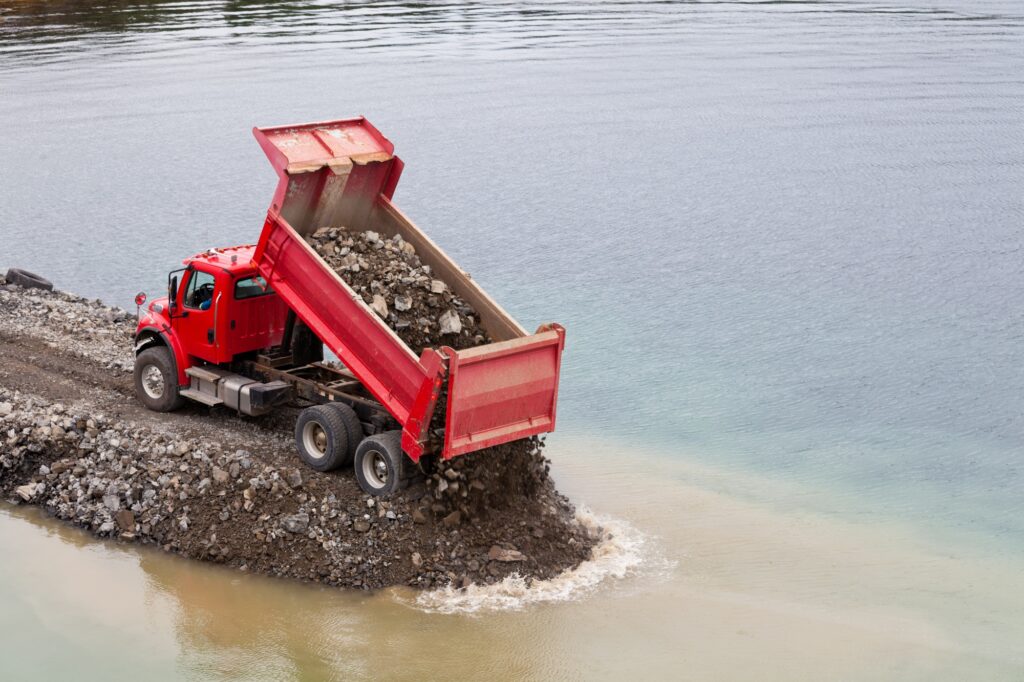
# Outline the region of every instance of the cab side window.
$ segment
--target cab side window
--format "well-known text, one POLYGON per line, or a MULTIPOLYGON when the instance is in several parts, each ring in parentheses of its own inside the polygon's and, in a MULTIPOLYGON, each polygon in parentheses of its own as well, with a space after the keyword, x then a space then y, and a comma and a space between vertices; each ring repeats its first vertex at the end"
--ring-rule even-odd
POLYGON ((239 280, 235 283, 235 300, 241 300, 261 296, 274 293, 262 276, 256 276, 239 280))
POLYGON ((215 285, 215 278, 212 274, 197 270, 193 270, 185 293, 184 302, 185 307, 194 309, 205 310, 209 309, 213 296, 215 285))

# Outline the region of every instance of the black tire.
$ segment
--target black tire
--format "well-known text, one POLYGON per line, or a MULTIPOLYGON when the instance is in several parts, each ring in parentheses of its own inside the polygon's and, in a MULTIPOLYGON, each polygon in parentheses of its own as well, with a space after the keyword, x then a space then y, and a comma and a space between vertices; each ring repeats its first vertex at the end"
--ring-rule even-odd
POLYGON ((351 461, 348 439, 348 430, 344 421, 338 411, 327 405, 319 405, 302 410, 296 423, 295 432, 296 447, 301 460, 314 470, 325 472, 336 469, 351 461))
POLYGON ((17 285, 26 288, 32 288, 45 290, 49 291, 53 289, 53 284, 48 280, 36 274, 17 268, 10 268, 7 272, 5 278, 8 283, 17 285))
POLYGON ((375 496, 384 496, 394 494, 407 486, 411 466, 401 447, 401 431, 396 430, 368 436, 360 443, 355 454, 354 468, 357 481, 362 491, 375 496))
POLYGON ((346 458, 342 465, 347 466, 352 464, 357 447, 364 437, 363 427, 354 409, 345 403, 332 402, 325 405, 334 410, 341 418, 344 423, 347 435, 348 448, 346 458))
POLYGON ((323 343, 302 321, 296 321, 291 349, 295 365, 302 366, 323 361, 324 357, 323 350, 323 343))
POLYGON ((178 409, 184 404, 184 400, 180 395, 175 364, 168 348, 162 345, 145 349, 135 357, 134 378, 136 394, 140 400, 148 409, 159 412, 168 412, 178 409))

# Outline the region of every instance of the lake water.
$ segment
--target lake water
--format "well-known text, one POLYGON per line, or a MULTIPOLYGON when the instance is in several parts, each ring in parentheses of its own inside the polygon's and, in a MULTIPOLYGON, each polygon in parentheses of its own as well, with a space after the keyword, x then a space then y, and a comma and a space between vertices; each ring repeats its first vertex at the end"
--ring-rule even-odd
POLYGON ((395 201, 528 328, 553 319, 569 329, 556 434, 549 449, 561 487, 617 531, 605 556, 562 582, 525 595, 513 585, 479 594, 415 596, 398 590, 365 597, 253 578, 85 538, 30 512, 0 509, 0 673, 5 677, 101 676, 322 678, 385 677, 796 679, 1019 679, 1024 676, 1024 284, 1024 6, 1009 0, 793 2, 448 2, 238 2, 0 3, 0 265, 31 268, 68 290, 128 306, 138 289, 156 293, 179 259, 207 247, 255 240, 277 179, 248 131, 253 127, 364 114, 391 139, 407 165, 395 201))

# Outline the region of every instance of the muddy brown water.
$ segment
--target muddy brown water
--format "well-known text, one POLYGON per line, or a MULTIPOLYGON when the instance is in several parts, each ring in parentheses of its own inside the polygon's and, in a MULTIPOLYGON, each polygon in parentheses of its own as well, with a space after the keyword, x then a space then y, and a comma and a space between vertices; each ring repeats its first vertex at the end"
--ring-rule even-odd
MULTIPOLYGON (((1021 662, 1014 658, 1024 594, 1006 589, 1020 577, 1001 561, 958 557, 899 528, 873 528, 811 515, 790 514, 710 491, 713 485, 679 483, 675 478, 724 481, 721 473, 651 465, 640 473, 598 446, 562 449, 561 476, 574 496, 600 500, 617 538, 575 574, 526 591, 514 583, 465 593, 417 593, 399 588, 367 596, 245 575, 130 546, 96 541, 30 510, 0 510, 0 583, 3 668, 11 678, 89 670, 90 677, 136 675, 149 678, 302 679, 632 679, 640 669, 652 679, 892 679, 895 668, 907 679, 1012 679, 1021 662)), ((746 491, 765 482, 727 477, 731 491, 746 491)))
POLYGON ((557 432, 549 449, 559 486, 618 531, 585 570, 527 592, 512 584, 483 593, 414 596, 399 590, 363 597, 234 574, 144 551, 94 541, 15 508, 0 513, 0 678, 79 677, 337 679, 466 677, 556 679, 880 679, 1019 680, 1024 674, 1024 419, 1020 256, 1024 154, 1024 16, 1017 0, 797 0, 789 2, 460 2, 432 5, 386 2, 0 2, 0 264, 36 269, 63 288, 128 306, 140 288, 155 296, 183 256, 217 245, 253 241, 276 182, 248 128, 363 113, 391 138, 407 164, 395 201, 527 328, 554 319, 569 329, 557 432))

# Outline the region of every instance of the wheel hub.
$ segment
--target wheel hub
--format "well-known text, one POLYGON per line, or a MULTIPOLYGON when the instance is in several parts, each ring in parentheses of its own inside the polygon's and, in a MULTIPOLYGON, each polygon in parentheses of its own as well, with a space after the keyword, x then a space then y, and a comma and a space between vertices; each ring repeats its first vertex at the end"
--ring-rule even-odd
POLYGON ((378 451, 370 451, 363 460, 362 468, 365 479, 369 482, 372 487, 380 489, 387 487, 389 476, 389 469, 387 461, 382 453, 378 451))
POLYGON ((165 383, 163 374, 159 367, 155 365, 149 365, 144 369, 142 377, 142 387, 148 397, 155 400, 160 398, 164 395, 165 383))
POLYGON ((308 453, 314 458, 319 459, 326 455, 328 447, 328 440, 327 433, 321 425, 314 421, 310 421, 305 426, 303 430, 303 439, 308 453))

